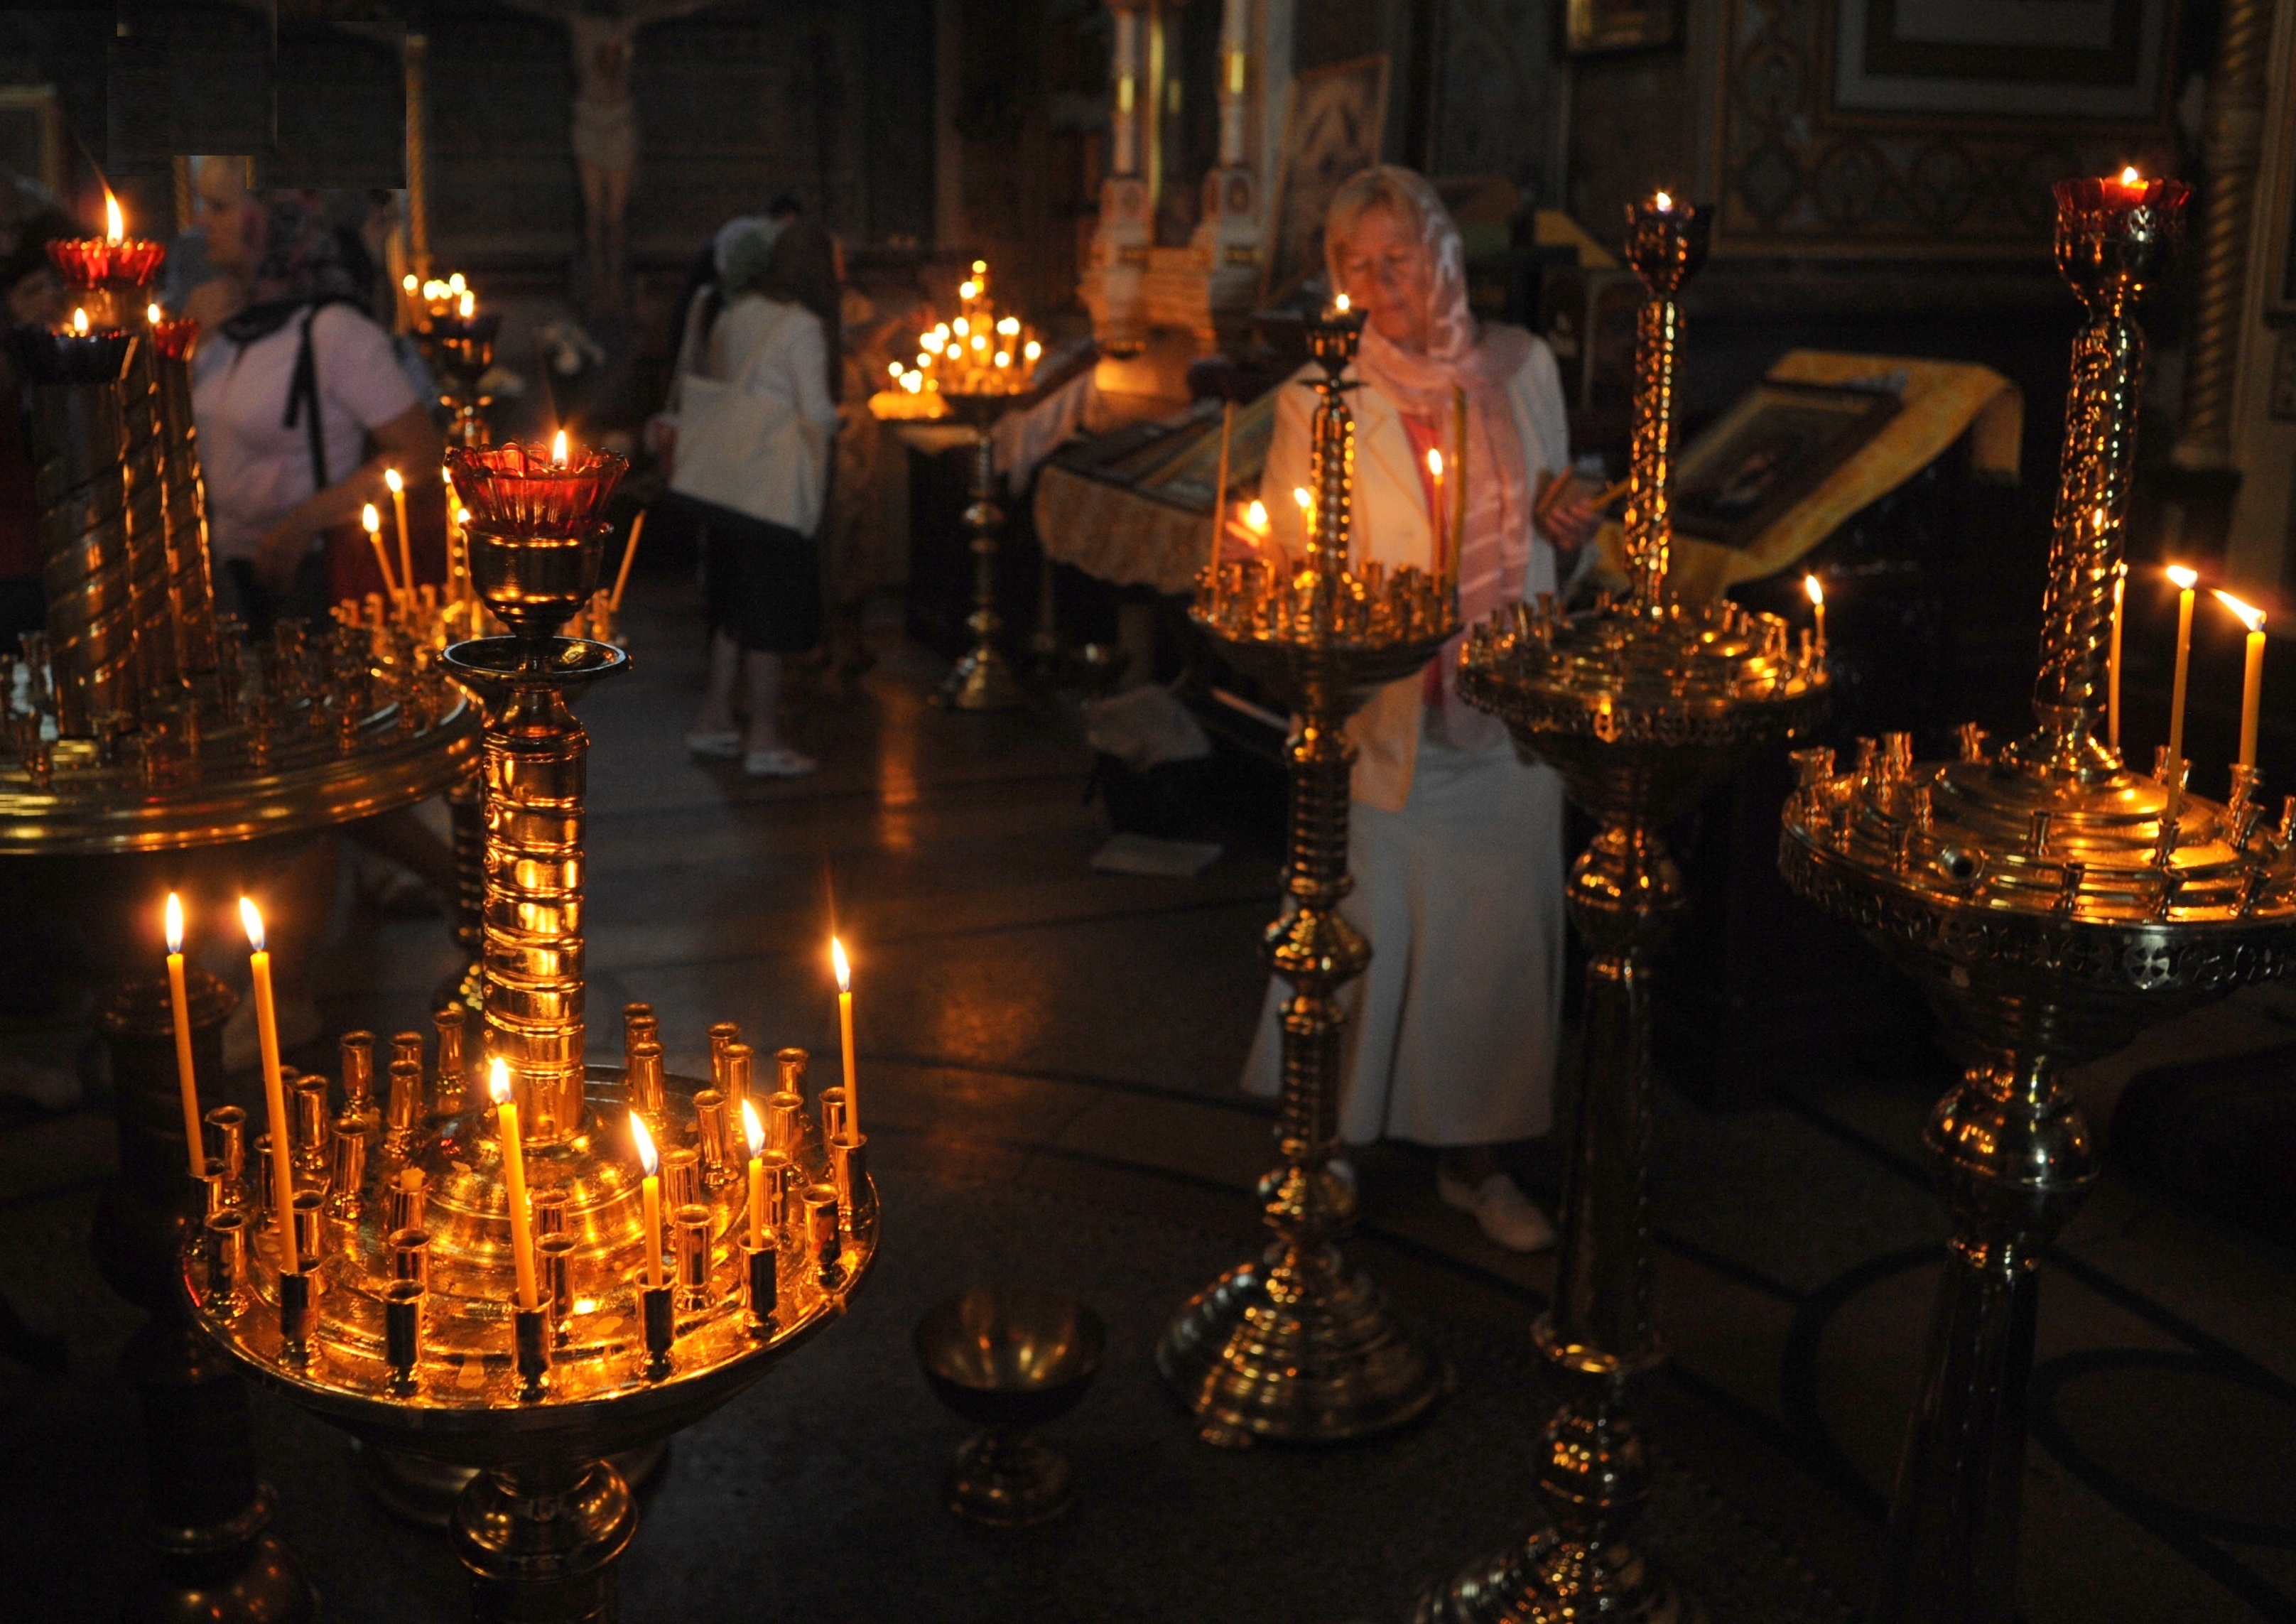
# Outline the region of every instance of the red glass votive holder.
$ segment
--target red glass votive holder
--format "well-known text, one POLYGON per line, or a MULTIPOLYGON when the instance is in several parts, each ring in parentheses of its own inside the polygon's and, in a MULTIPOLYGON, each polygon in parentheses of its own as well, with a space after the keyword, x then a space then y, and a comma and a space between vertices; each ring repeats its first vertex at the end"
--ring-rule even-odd
POLYGON ((511 442, 496 447, 450 447, 446 457, 457 498, 471 515, 467 528, 505 537, 569 537, 586 533, 604 523, 607 504, 627 469, 627 458, 599 449, 571 451, 564 462, 554 462, 545 447, 511 442))

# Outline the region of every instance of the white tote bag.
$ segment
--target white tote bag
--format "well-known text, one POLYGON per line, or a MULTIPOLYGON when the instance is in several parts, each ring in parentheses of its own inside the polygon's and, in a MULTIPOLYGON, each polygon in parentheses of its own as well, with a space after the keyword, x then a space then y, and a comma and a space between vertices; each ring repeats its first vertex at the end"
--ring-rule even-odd
POLYGON ((788 321, 810 318, 794 308, 782 307, 731 383, 690 373, 681 381, 672 489, 681 495, 730 509, 811 537, 819 523, 824 498, 828 443, 824 431, 806 419, 786 400, 748 393, 742 384, 788 321))

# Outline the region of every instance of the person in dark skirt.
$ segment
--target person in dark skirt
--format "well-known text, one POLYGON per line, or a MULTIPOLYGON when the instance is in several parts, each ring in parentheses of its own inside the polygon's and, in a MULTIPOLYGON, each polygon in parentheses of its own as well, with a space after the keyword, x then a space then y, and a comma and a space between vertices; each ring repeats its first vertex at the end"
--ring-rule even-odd
POLYGON ((729 245, 718 299, 700 300, 688 321, 674 404, 660 439, 672 466, 672 489, 694 518, 701 538, 705 603, 711 633, 709 674, 702 703, 685 742, 696 756, 741 760, 749 776, 792 777, 812 773, 818 764, 785 742, 776 717, 784 659, 816 647, 824 623, 820 566, 816 539, 837 418, 831 383, 831 332, 815 310, 836 299, 833 251, 825 234, 800 218, 774 235, 754 233, 729 245), (754 425, 754 444, 728 432, 728 424, 754 425))

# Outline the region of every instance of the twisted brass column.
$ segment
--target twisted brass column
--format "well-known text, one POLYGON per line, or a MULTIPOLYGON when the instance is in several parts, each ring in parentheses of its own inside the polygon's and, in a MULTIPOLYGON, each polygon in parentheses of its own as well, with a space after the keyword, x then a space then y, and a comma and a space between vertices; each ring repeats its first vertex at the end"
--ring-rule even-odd
POLYGON ((1343 394, 1360 323, 1332 320, 1311 327, 1311 342, 1324 373, 1314 426, 1314 481, 1319 495, 1302 569, 1281 560, 1207 567, 1193 616, 1222 653, 1283 694, 1293 709, 1286 912, 1267 929, 1269 963, 1292 989, 1282 1010, 1282 1095, 1276 1136, 1283 1162, 1259 1180, 1259 1194, 1273 1243, 1259 1258, 1234 1268, 1185 1306, 1157 1349, 1158 1367, 1214 1443, 1349 1440, 1406 1423, 1440 1396, 1441 1362, 1391 1316, 1370 1279, 1346 1267, 1337 1244, 1356 1218, 1355 1193, 1328 1166, 1340 1147, 1336 1125, 1347 1016, 1338 992, 1368 965, 1372 947, 1337 909, 1352 885, 1348 874, 1349 777, 1355 750, 1341 730, 1378 685, 1416 673, 1456 629, 1455 604, 1423 572, 1349 567, 1354 424, 1343 394))
POLYGON ((192 402, 190 361, 197 324, 185 319, 154 323, 152 330, 155 388, 162 448, 160 496, 167 569, 168 612, 173 627, 180 677, 189 680, 214 672, 217 663, 214 604, 203 485, 192 402))
POLYGON ((1419 1624, 1554 1624, 1598 1617, 1653 1624, 1702 1616, 1702 1610, 1641 1552, 1632 1534, 1651 1491, 1647 1456, 1628 1406, 1629 1381, 1663 1360, 1652 1313, 1654 1253, 1648 1188, 1653 1111, 1651 962, 1686 902, 1681 876, 1659 832, 1758 748, 1809 723, 1822 705, 1826 678, 1810 644, 1790 657, 1784 624, 1723 602, 1692 613, 1669 602, 1671 441, 1682 324, 1677 293, 1704 258, 1710 213, 1660 197, 1628 209, 1628 258, 1648 289, 1638 323, 1636 410, 1627 544, 1632 594, 1627 604, 1563 616, 1551 601, 1511 606, 1472 633, 1458 685, 1463 698, 1505 718, 1520 744, 1557 769, 1571 799, 1595 816, 1598 833, 1569 873, 1569 909, 1589 949, 1580 1062, 1568 1079, 1574 1136, 1562 1208, 1558 1282, 1553 1305, 1534 1332, 1558 1406, 1538 1444, 1537 1486, 1546 1521, 1524 1540, 1422 1595, 1419 1624))
POLYGON ((155 703, 174 696, 182 675, 173 606, 174 563, 169 549, 165 498, 164 431, 153 346, 147 332, 136 343, 127 381, 126 440, 121 472, 126 489, 125 510, 131 596, 138 644, 138 666, 145 700, 155 703))
POLYGON ((2182 431, 2171 459, 2181 467, 2202 471, 2230 466, 2231 411, 2240 355, 2257 181, 2267 109, 2269 58, 2276 9, 2269 0, 2226 0, 2219 14, 2217 49, 2206 87, 2202 166, 2203 182, 2197 278, 2181 404, 2182 431))
POLYGON ((1871 1617, 1880 1624, 2006 1624, 2014 1618, 2025 1431, 2041 1254, 2098 1172, 2087 1127, 2062 1077, 2068 1068, 2120 1048, 2148 1026, 2251 981, 2282 976, 2296 945, 2296 817, 2265 829, 2257 775, 2235 767, 2228 803, 2190 794, 2182 761, 2155 778, 2128 772, 2103 734, 2103 676, 2126 492, 2133 464, 2143 342, 2134 315, 2143 288, 2166 268, 2187 192, 2179 183, 2082 180, 2058 184, 2057 264, 2090 313, 2076 345, 2031 734, 1988 759, 1980 732, 1967 727, 1959 761, 1915 765, 1907 735, 1862 742, 1857 763, 1840 771, 1829 750, 1802 752, 1797 791, 1785 806, 1780 865, 1793 890, 1853 924, 1920 984, 1975 1059, 1932 1112, 1924 1138, 1954 1224, 1891 1504, 1882 1579, 1871 1617))
POLYGON ((26 388, 27 426, 42 515, 46 630, 58 727, 67 738, 87 738, 135 722, 141 698, 127 485, 123 474, 129 450, 129 368, 138 340, 124 332, 72 336, 19 329, 13 345, 26 388))

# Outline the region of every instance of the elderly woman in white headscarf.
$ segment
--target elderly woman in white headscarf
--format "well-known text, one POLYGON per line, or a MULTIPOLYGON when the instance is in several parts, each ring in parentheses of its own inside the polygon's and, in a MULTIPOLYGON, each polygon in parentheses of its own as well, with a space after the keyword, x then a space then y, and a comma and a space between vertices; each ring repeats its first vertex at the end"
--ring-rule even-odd
MULTIPOLYGON (((1350 857, 1355 889, 1341 908, 1374 946, 1370 970, 1348 987, 1340 1135, 1349 1145, 1397 1137, 1439 1149, 1438 1193, 1504 1247, 1534 1251, 1553 1244, 1554 1227, 1499 1165, 1497 1146, 1550 1132, 1563 955, 1562 789, 1552 769, 1520 759, 1504 726, 1456 697, 1457 639, 1422 672, 1382 689, 1347 727, 1354 749, 1350 857)), ((1356 418, 1352 558, 1429 569, 1434 555, 1436 489, 1426 452, 1455 460, 1454 401, 1463 393, 1467 409, 1465 519, 1458 575, 1463 624, 1559 585, 1559 554, 1577 554, 1597 522, 1591 504, 1557 504, 1533 523, 1542 478, 1568 469, 1567 422, 1555 361, 1544 341, 1517 328, 1478 322, 1467 307, 1461 236, 1429 184, 1413 171, 1383 165, 1356 175, 1337 192, 1327 215, 1324 248, 1333 286, 1367 317, 1349 399, 1356 418)), ((1302 514, 1288 493, 1308 486, 1314 396, 1306 370, 1282 388, 1262 487, 1276 545, 1303 553, 1302 514)), ((1282 984, 1273 985, 1245 1076, 1251 1092, 1277 1092, 1282 984)))

